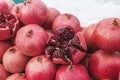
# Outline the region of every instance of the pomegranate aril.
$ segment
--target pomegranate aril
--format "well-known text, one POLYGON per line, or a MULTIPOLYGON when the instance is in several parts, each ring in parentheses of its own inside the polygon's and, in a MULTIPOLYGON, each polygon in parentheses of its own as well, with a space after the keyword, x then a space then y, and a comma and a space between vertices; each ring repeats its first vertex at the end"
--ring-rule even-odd
POLYGON ((0 23, 0 28, 5 28, 7 26, 3 24, 5 23, 0 23))
POLYGON ((63 29, 59 29, 58 32, 60 36, 61 40, 68 40, 73 38, 74 36, 74 31, 71 29, 66 27, 63 29), (68 37, 68 35, 69 35, 69 36, 68 37))

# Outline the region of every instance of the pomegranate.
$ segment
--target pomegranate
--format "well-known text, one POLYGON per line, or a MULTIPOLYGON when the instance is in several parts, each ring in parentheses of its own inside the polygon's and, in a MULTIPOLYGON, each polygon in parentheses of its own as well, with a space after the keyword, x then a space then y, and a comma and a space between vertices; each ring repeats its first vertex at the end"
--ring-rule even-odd
POLYGON ((27 80, 25 74, 26 73, 15 73, 13 74, 6 78, 8 79, 5 80, 27 80))
POLYGON ((28 63, 26 67, 26 76, 28 80, 54 80, 56 71, 56 65, 52 63, 52 61, 44 55, 40 55, 40 56, 33 57, 28 63))
POLYGON ((46 5, 41 1, 43 0, 27 0, 26 2, 22 3, 19 4, 21 5, 17 4, 15 7, 15 8, 12 9, 14 9, 13 12, 15 15, 16 13, 16 16, 20 19, 22 23, 26 25, 31 24, 37 24, 41 25, 45 22, 47 15, 47 9, 46 5), (15 9, 16 8, 16 11, 15 9))
POLYGON ((3 64, 5 68, 8 72, 13 73, 23 72, 25 69, 25 67, 29 59, 30 58, 22 54, 24 52, 22 52, 15 46, 13 46, 9 48, 5 53, 3 57, 3 64))
POLYGON ((14 36, 15 36, 16 33, 19 28, 19 21, 14 15, 9 12, 0 12, 0 40, 3 40, 8 39, 14 36))
POLYGON ((82 34, 79 33, 79 32, 75 34, 75 33, 71 26, 65 25, 67 26, 64 26, 58 30, 58 34, 60 35, 51 34, 51 36, 50 34, 47 42, 47 45, 45 51, 46 56, 52 59, 53 63, 60 64, 75 64, 77 63, 85 56, 86 52, 86 43, 84 38, 82 34))
POLYGON ((42 25, 44 29, 48 29, 49 31, 49 29, 52 30, 52 24, 55 18, 59 15, 60 15, 60 13, 57 9, 50 7, 47 8, 48 12, 47 10, 48 14, 47 12, 47 18, 44 24, 42 25))
POLYGON ((11 11, 11 10, 14 6, 15 4, 13 0, 0 0, 0 12, 7 12, 11 11))
POLYGON ((89 74, 88 73, 84 66, 80 65, 82 64, 79 64, 75 65, 63 65, 60 67, 59 68, 57 71, 56 75, 56 79, 54 80, 90 80, 89 74))
POLYGON ((6 79, 9 75, 9 73, 7 72, 2 64, 0 64, 0 80, 6 80, 6 79))
POLYGON ((61 14, 55 18, 55 20, 53 22, 52 29, 55 34, 57 34, 57 30, 65 25, 68 25, 72 27, 75 33, 81 30, 82 29, 80 25, 80 23, 77 17, 71 14, 65 13, 67 14, 61 14))
POLYGON ((94 79, 95 80, 109 79, 112 80, 118 80, 118 76, 120 69, 120 53, 116 52, 112 53, 101 50, 98 51, 91 55, 90 60, 89 58, 88 68, 90 72, 90 73, 94 79))
POLYGON ((97 24, 93 24, 89 26, 85 29, 84 34, 86 42, 88 49, 88 53, 92 53, 98 50, 99 49, 95 43, 94 39, 93 38, 93 34, 97 24))
POLYGON ((120 50, 120 35, 119 37, 120 31, 120 19, 116 18, 109 18, 105 19, 99 22, 95 30, 94 29, 93 37, 96 44, 99 48, 109 52, 112 52, 120 50))
POLYGON ((15 41, 17 47, 23 52, 25 52, 23 54, 30 56, 35 56, 41 54, 43 52, 46 45, 46 43, 48 36, 46 31, 40 26, 36 24, 31 24, 27 25, 19 29, 19 31, 17 33, 15 41))
POLYGON ((11 45, 9 41, 0 41, 0 64, 2 61, 2 59, 5 52, 11 45))

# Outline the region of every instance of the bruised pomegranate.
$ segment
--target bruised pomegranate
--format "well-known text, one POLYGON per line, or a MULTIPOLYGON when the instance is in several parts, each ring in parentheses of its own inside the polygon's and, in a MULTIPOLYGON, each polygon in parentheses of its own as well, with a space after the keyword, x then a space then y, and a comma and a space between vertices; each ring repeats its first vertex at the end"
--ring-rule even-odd
POLYGON ((50 7, 48 7, 47 10, 47 18, 43 25, 42 25, 44 29, 47 29, 50 30, 48 29, 52 30, 52 24, 55 18, 59 15, 60 15, 60 13, 57 9, 50 7))
POLYGON ((0 41, 0 64, 2 61, 2 59, 5 52, 11 45, 9 41, 0 41))
POLYGON ((26 67, 26 76, 28 80, 54 80, 56 71, 56 65, 52 63, 52 61, 44 55, 40 55, 40 56, 33 57, 28 63, 26 67))
POLYGON ((51 58, 54 63, 59 64, 75 64, 77 63, 85 56, 86 52, 86 43, 84 38, 83 35, 82 36, 79 32, 75 34, 75 33, 72 27, 67 25, 68 26, 64 26, 58 30, 58 35, 51 34, 48 39, 47 44, 45 51, 47 57, 51 58))
POLYGON ((92 53, 98 50, 97 44, 96 46, 94 39, 93 38, 93 33, 95 29, 97 24, 93 24, 89 26, 85 29, 84 34, 84 35, 88 49, 87 53, 88 51, 88 53, 92 53))
POLYGON ((19 28, 19 22, 17 18, 12 14, 8 12, 0 12, 0 40, 3 40, 8 39, 14 36, 15 36, 16 33, 19 28))
POLYGON ((75 33, 81 30, 82 29, 80 25, 80 23, 77 17, 71 14, 65 13, 67 14, 61 14, 55 18, 55 20, 53 22, 52 29, 55 34, 57 34, 57 30, 65 25, 68 25, 72 27, 75 33))
POLYGON ((94 79, 95 80, 109 79, 110 80, 118 80, 118 76, 120 69, 120 53, 116 52, 112 53, 101 50, 98 51, 91 55, 90 59, 89 60, 88 66, 90 73, 94 79))
POLYGON ((0 80, 6 80, 6 79, 9 75, 9 73, 7 72, 2 64, 0 64, 0 80))
POLYGON ((88 73, 84 66, 80 65, 82 64, 79 64, 75 65, 63 65, 60 67, 59 68, 57 71, 56 75, 56 79, 54 80, 90 80, 89 74, 88 73))
POLYGON ((15 46, 13 46, 9 48, 5 53, 3 57, 3 64, 5 68, 8 72, 13 73, 23 72, 25 69, 27 63, 29 59, 30 58, 22 54, 24 53, 22 52, 15 46))
POLYGON ((19 31, 17 33, 15 41, 17 47, 23 52, 25 52, 23 54, 30 56, 35 56, 41 54, 43 52, 46 45, 46 43, 48 36, 46 31, 40 26, 36 24, 31 24, 27 25, 19 29, 19 31))
POLYGON ((109 18, 105 19, 99 22, 95 30, 94 29, 93 37, 96 44, 99 48, 109 52, 112 52, 120 50, 120 35, 119 37, 120 33, 120 19, 116 18, 109 18))
POLYGON ((8 79, 5 80, 27 80, 25 74, 26 73, 15 73, 13 74, 6 78, 8 79))
POLYGON ((16 12, 12 12, 17 15, 16 16, 20 19, 22 23, 26 25, 31 24, 38 24, 42 25, 45 21, 47 16, 47 9, 46 5, 41 1, 43 0, 27 0, 27 1, 23 3, 19 3, 22 5, 17 4, 14 9, 15 10, 12 10, 16 12), (16 10, 15 9, 16 7, 16 10))
POLYGON ((11 11, 11 10, 14 6, 15 4, 13 0, 0 0, 0 12, 7 12, 11 11))

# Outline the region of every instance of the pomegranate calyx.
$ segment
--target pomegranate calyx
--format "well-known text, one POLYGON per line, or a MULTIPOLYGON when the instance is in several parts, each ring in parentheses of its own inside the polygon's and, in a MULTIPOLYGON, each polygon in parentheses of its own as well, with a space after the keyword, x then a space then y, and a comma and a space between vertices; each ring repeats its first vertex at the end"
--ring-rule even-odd
POLYGON ((28 30, 28 32, 26 34, 27 37, 30 37, 32 35, 33 31, 32 30, 28 30))
POLYGON ((113 20, 113 21, 112 25, 116 27, 119 27, 119 24, 116 18, 113 20))
POLYGON ((68 20, 71 18, 71 14, 66 13, 65 16, 68 20))

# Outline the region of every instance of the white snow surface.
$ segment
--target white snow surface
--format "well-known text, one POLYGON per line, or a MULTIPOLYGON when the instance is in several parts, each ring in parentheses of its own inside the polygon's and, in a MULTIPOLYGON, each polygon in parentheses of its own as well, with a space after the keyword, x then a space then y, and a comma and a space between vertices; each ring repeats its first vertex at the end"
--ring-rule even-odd
POLYGON ((62 13, 70 13, 74 15, 78 18, 80 22, 82 27, 86 27, 94 23, 97 23, 101 20, 107 18, 111 18, 115 17, 116 18, 120 18, 120 0, 43 0, 44 3, 49 7, 53 7, 57 9, 62 13))

